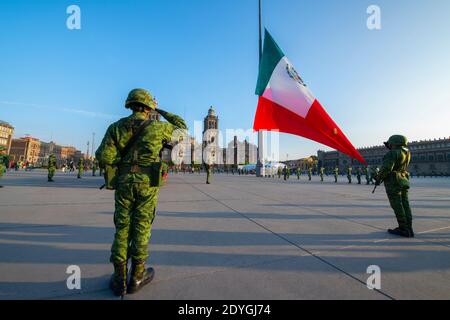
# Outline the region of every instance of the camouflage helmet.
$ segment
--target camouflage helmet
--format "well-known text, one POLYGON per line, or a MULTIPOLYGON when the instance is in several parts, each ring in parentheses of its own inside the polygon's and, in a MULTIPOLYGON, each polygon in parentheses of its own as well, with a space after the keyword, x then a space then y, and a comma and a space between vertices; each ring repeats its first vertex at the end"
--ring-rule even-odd
POLYGON ((402 147, 406 147, 408 144, 407 138, 405 136, 399 135, 392 135, 386 143, 385 141, 385 145, 398 146, 402 147))
POLYGON ((131 107, 132 104, 140 104, 145 106, 151 109, 156 109, 156 102, 152 96, 150 92, 144 89, 133 89, 129 94, 127 98, 125 106, 127 109, 131 107))

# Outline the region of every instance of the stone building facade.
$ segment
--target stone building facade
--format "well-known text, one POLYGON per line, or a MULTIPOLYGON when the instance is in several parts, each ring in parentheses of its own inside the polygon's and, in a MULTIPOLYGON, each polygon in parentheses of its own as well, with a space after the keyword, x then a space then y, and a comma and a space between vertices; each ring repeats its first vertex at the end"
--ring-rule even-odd
MULTIPOLYGON (((408 146, 412 156, 411 163, 408 170, 415 175, 450 175, 450 138, 439 139, 416 141, 410 142, 408 146)), ((333 168, 337 165, 342 171, 350 165, 354 168, 362 165, 357 161, 337 151, 332 151, 328 152, 322 151, 318 151, 319 167, 323 166, 326 168, 333 168)), ((370 166, 381 166, 383 157, 387 152, 386 146, 376 146, 358 149, 358 150, 370 166)))
POLYGON ((9 154, 10 152, 13 134, 14 132, 14 127, 8 123, 4 121, 0 120, 0 146, 4 147, 6 151, 6 154, 9 154))
POLYGON ((38 164, 41 143, 38 138, 28 137, 24 137, 19 139, 13 139, 11 143, 10 153, 10 159, 13 161, 28 162, 34 165, 38 164))

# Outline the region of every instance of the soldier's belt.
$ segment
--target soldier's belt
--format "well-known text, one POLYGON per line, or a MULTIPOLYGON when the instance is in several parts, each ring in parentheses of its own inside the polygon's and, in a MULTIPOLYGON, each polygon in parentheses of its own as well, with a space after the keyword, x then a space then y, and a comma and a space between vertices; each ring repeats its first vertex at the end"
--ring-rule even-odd
POLYGON ((154 172, 154 168, 153 166, 147 167, 136 165, 123 165, 119 167, 119 175, 130 174, 145 174, 150 175, 154 172))

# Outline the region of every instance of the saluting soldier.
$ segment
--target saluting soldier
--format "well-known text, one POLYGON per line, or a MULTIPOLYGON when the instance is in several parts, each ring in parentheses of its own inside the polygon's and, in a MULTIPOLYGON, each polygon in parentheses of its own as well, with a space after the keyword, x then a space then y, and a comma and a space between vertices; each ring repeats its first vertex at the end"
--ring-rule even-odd
POLYGON ((157 108, 157 102, 147 90, 140 89, 130 91, 124 107, 133 111, 131 115, 112 124, 108 129, 96 155, 101 167, 105 167, 105 181, 108 189, 115 189, 115 203, 114 222, 116 230, 112 247, 110 260, 114 266, 114 272, 110 281, 110 287, 115 295, 122 296, 126 293, 135 293, 152 280, 154 275, 154 269, 145 269, 145 263, 148 257, 148 244, 152 225, 155 218, 161 175, 161 163, 160 152, 165 144, 171 141, 174 130, 179 129, 187 129, 184 120, 177 116, 157 108), (150 110, 155 110, 169 122, 150 120, 150 110), (131 272, 129 278, 127 264, 131 258, 131 272))

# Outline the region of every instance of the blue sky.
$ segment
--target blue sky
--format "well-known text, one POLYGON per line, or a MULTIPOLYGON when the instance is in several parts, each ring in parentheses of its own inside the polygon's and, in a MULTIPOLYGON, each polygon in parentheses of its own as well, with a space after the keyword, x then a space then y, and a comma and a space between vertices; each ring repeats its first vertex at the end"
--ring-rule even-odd
MULTIPOLYGON (((150 89, 158 99, 161 107, 185 117, 191 129, 194 121, 204 117, 211 104, 220 116, 220 128, 252 128, 257 99, 254 93, 257 76, 258 59, 257 0, 236 0, 58 1, 5 1, 0 1, 0 118, 16 126, 16 136, 29 134, 45 141, 52 140, 85 150, 87 141, 96 133, 97 143, 110 123, 129 113, 122 105, 129 90, 138 86, 150 89), (66 25, 66 8, 73 3, 81 8, 81 30, 67 30, 66 25)), ((450 117, 450 0, 345 0, 264 0, 264 23, 312 91, 354 144, 358 147, 379 144, 392 134, 403 133, 413 140, 450 136, 448 121, 450 117), (371 3, 381 7, 382 30, 372 32, 366 28, 367 8, 371 3)), ((304 157, 326 147, 299 137, 281 135, 281 158, 304 157)))

